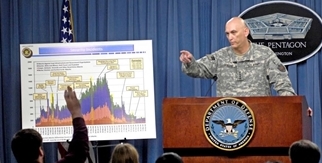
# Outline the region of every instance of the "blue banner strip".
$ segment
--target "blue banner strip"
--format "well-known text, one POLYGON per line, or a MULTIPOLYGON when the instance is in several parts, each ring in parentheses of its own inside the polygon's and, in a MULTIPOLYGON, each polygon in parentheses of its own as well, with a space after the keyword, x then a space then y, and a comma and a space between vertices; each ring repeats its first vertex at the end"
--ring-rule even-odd
POLYGON ((134 44, 130 44, 128 45, 114 45, 96 46, 92 46, 74 47, 43 47, 39 48, 39 53, 40 55, 53 54, 58 54, 56 55, 65 54, 75 53, 94 52, 98 53, 103 52, 119 52, 130 51, 134 51, 134 44))

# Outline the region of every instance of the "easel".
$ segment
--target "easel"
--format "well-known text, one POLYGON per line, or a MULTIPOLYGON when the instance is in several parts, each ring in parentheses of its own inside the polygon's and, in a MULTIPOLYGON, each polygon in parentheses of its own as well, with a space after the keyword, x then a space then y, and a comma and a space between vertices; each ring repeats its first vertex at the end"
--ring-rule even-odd
POLYGON ((118 141, 121 143, 116 144, 102 145, 98 145, 98 141, 91 141, 92 143, 92 148, 93 148, 95 153, 95 157, 96 163, 99 163, 98 149, 100 148, 113 147, 118 146, 116 145, 126 143, 127 139, 125 138, 121 140, 118 141))

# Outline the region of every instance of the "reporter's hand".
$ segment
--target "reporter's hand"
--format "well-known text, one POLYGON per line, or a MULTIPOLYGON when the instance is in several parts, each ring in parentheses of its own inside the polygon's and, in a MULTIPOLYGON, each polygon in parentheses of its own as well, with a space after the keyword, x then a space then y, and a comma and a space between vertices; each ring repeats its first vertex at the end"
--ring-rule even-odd
POLYGON ((64 96, 67 106, 67 107, 70 112, 72 116, 72 119, 79 117, 83 117, 81 110, 81 108, 79 100, 77 98, 75 91, 73 91, 73 90, 69 85, 65 91, 64 96))
POLYGON ((180 52, 180 57, 179 58, 182 63, 190 63, 193 57, 193 56, 189 51, 183 50, 181 51, 180 52))

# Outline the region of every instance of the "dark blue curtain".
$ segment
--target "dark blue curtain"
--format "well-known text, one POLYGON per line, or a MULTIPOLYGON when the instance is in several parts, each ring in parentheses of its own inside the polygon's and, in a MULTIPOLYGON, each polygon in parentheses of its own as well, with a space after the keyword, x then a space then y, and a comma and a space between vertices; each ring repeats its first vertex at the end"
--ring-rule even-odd
MULTIPOLYGON (((204 96, 211 85, 211 80, 193 79, 183 74, 180 68, 179 51, 185 49, 191 51, 197 59, 206 54, 228 45, 224 32, 224 25, 230 17, 239 15, 242 11, 255 4, 266 1, 264 0, 169 0, 98 0, 94 1, 86 0, 72 0, 72 8, 76 40, 77 42, 98 41, 136 40, 149 39, 153 40, 155 96, 157 139, 153 140, 141 140, 131 141, 139 150, 142 163, 153 163, 162 152, 162 122, 161 111, 163 98, 167 97, 204 96)), ((1 20, 0 31, 0 60, 1 64, 0 97, 0 161, 4 163, 15 163, 10 147, 10 142, 14 133, 21 128, 21 120, 20 83, 25 81, 20 78, 20 68, 19 43, 46 43, 59 42, 59 29, 61 0, 0 0, 0 16, 1 20)), ((288 66, 289 74, 296 92, 300 95, 305 95, 310 106, 313 110, 313 141, 322 147, 321 128, 322 115, 321 111, 322 73, 322 59, 321 50, 316 54, 307 60, 300 63, 288 66)), ((304 5, 315 11, 318 15, 322 15, 322 5, 321 0, 295 0, 293 1, 304 5)), ((45 146, 48 162, 56 161, 56 147, 54 142, 45 146)), ((215 86, 213 86, 210 95, 215 96, 215 86)))

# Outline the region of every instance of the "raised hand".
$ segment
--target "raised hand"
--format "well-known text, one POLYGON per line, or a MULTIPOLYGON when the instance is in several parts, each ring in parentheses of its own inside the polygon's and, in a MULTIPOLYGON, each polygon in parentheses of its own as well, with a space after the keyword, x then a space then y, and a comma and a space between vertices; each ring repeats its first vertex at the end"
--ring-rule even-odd
POLYGON ((77 98, 75 91, 73 91, 73 90, 69 85, 65 91, 64 96, 67 106, 67 107, 71 114, 73 119, 77 117, 83 117, 82 115, 80 103, 78 99, 77 98))

